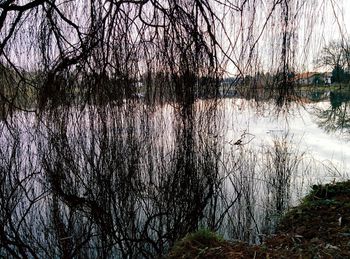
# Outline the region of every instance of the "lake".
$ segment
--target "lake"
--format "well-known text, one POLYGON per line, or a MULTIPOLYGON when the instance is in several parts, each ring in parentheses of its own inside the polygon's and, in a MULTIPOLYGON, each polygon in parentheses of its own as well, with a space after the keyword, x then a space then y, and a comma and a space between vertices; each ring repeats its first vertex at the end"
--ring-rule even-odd
POLYGON ((350 144, 350 93, 343 91, 314 91, 302 94, 298 102, 292 102, 286 109, 279 109, 273 100, 258 101, 241 97, 197 100, 191 107, 184 107, 177 104, 148 105, 141 99, 126 101, 122 104, 86 105, 82 107, 60 106, 39 113, 17 112, 0 122, 1 221, 4 243, 9 244, 5 251, 0 250, 0 256, 9 256, 11 251, 24 257, 39 258, 73 257, 82 258, 110 257, 131 258, 151 258, 162 255, 182 236, 199 228, 208 228, 221 234, 228 239, 238 239, 253 243, 260 243, 265 236, 273 232, 280 216, 291 206, 297 204, 313 184, 344 180, 349 178, 350 144))

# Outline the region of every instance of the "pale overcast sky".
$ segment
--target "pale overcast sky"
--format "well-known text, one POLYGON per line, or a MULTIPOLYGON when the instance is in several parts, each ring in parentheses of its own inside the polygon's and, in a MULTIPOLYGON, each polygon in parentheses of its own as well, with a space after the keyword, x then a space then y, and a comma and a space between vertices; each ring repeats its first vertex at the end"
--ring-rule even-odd
POLYGON ((345 4, 344 2, 344 15, 345 23, 347 28, 347 32, 349 35, 350 31, 350 0, 344 0, 345 4))

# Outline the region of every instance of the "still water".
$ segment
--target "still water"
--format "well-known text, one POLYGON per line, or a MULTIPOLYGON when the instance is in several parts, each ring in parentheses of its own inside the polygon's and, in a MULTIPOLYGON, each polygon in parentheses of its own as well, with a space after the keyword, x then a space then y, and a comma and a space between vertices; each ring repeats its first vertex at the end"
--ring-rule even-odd
MULTIPOLYGON (((340 169, 344 173, 349 171, 347 161, 350 161, 350 145, 348 145, 350 138, 350 118, 349 103, 345 102, 335 109, 327 99, 319 102, 293 105, 289 109, 287 114, 277 116, 271 112, 268 104, 262 104, 268 107, 257 108, 246 105, 246 100, 233 100, 234 105, 228 105, 227 110, 231 113, 230 117, 234 118, 232 123, 236 125, 227 131, 228 136, 233 135, 236 128, 240 132, 248 132, 253 139, 249 144, 255 146, 271 144, 274 139, 286 136, 291 140, 290 145, 299 150, 305 152, 319 162, 340 169), (244 105, 245 109, 239 109, 240 105, 244 105)), ((320 181, 326 180, 321 176, 320 181)), ((319 173, 315 177, 320 176, 319 173)))
POLYGON ((2 230, 0 256, 18 255, 22 257, 41 258, 73 257, 80 258, 150 258, 163 255, 176 241, 187 233, 203 227, 219 232, 227 239, 239 239, 254 243, 261 242, 265 236, 273 231, 280 216, 291 206, 296 205, 313 184, 348 179, 350 155, 350 100, 344 92, 307 93, 298 103, 292 103, 285 111, 277 110, 272 100, 256 102, 242 98, 226 98, 218 100, 200 100, 190 107, 180 107, 175 104, 152 106, 144 104, 142 100, 126 102, 118 106, 111 105, 76 107, 60 107, 38 114, 18 112, 0 123, 1 221, 2 230))

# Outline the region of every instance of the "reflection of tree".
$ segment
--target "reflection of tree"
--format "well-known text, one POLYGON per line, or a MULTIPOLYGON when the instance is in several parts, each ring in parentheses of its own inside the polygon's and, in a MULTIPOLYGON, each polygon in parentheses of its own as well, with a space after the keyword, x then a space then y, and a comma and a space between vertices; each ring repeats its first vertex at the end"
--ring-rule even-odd
POLYGON ((344 93, 330 92, 330 106, 325 109, 321 108, 317 108, 314 113, 318 119, 318 125, 322 128, 327 132, 338 132, 350 134, 350 95, 344 93))
POLYGON ((217 131, 215 121, 204 117, 199 120, 194 108, 189 106, 179 112, 173 128, 169 131, 159 118, 151 113, 128 106, 128 110, 117 107, 92 107, 77 120, 71 120, 74 110, 63 107, 42 116, 48 131, 41 128, 36 129, 41 133, 33 137, 33 147, 28 147, 25 138, 22 142, 21 134, 14 129, 13 136, 1 135, 0 148, 0 256, 18 258, 148 258, 159 257, 180 238, 204 225, 213 230, 219 229, 224 223, 224 218, 229 216, 229 211, 240 192, 231 191, 232 199, 225 194, 217 160, 221 146, 216 140, 208 138, 217 131))
POLYGON ((205 100, 200 108, 206 110, 205 117, 194 105, 181 109, 173 108, 170 113, 151 112, 138 106, 89 107, 77 115, 74 108, 61 107, 47 112, 40 117, 45 123, 37 126, 36 122, 26 128, 18 122, 12 130, 12 135, 4 129, 0 139, 0 257, 23 258, 146 258, 162 257, 177 239, 203 226, 214 231, 223 231, 230 238, 238 238, 250 241, 256 240, 257 234, 268 229, 259 229, 261 208, 258 204, 268 196, 269 213, 280 212, 286 207, 291 177, 295 172, 295 163, 290 162, 290 151, 286 145, 276 145, 272 150, 266 149, 261 156, 263 162, 266 154, 268 159, 262 167, 266 175, 264 182, 259 180, 258 154, 252 150, 244 149, 244 135, 230 147, 228 154, 223 154, 223 143, 221 137, 220 114, 215 107, 216 103, 205 100), (159 118, 171 115, 177 119, 165 122, 159 118), (266 196, 260 197, 266 191, 266 196))

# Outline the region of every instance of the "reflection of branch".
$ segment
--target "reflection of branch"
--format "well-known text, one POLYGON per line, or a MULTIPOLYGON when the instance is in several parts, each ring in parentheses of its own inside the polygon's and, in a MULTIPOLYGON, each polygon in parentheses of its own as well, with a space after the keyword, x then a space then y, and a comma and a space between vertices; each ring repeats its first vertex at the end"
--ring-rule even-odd
MULTIPOLYGON (((332 132, 341 131, 345 129, 349 129, 350 127, 350 114, 348 111, 348 107, 350 103, 345 103, 340 106, 335 108, 334 109, 331 105, 328 109, 323 109, 319 108, 314 110, 316 111, 313 113, 317 116, 318 120, 318 125, 322 128, 327 132, 332 132)), ((348 133, 350 134, 350 130, 348 133)))
POLYGON ((249 144, 250 142, 254 140, 255 136, 253 134, 249 133, 248 133, 245 131, 244 130, 243 134, 241 134, 240 138, 232 143, 234 141, 230 141, 229 144, 234 145, 240 146, 249 144))

